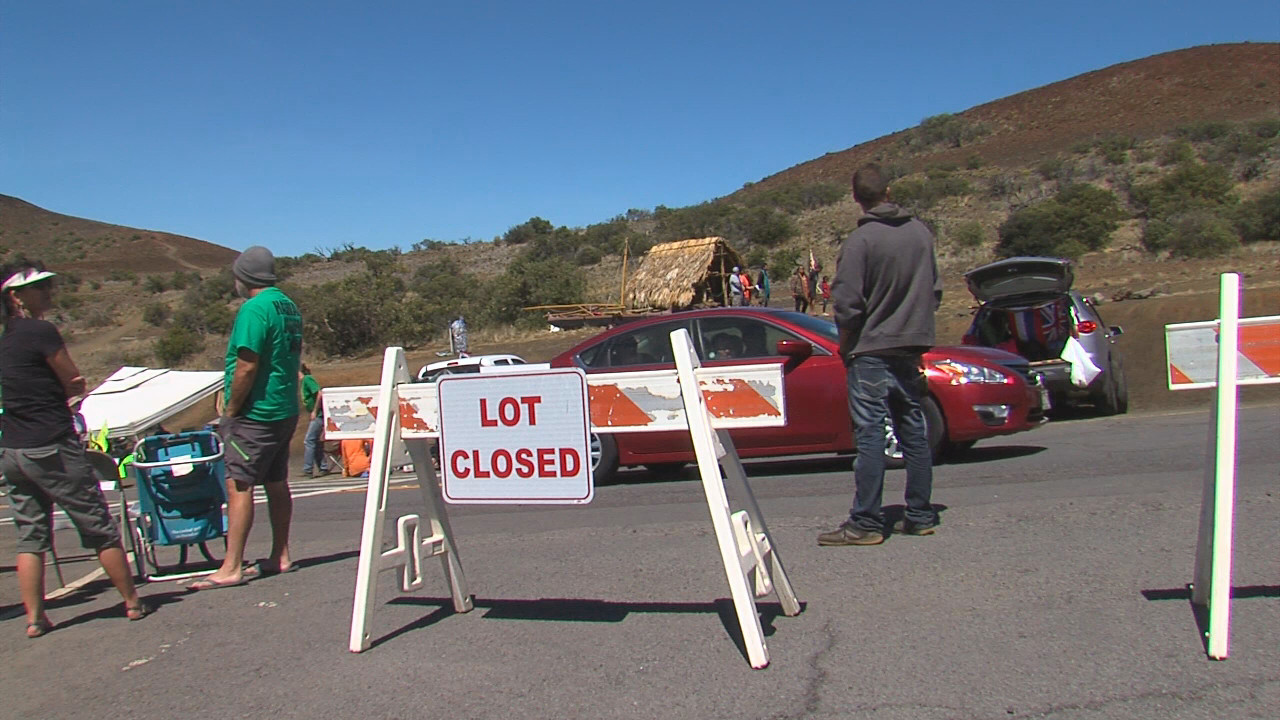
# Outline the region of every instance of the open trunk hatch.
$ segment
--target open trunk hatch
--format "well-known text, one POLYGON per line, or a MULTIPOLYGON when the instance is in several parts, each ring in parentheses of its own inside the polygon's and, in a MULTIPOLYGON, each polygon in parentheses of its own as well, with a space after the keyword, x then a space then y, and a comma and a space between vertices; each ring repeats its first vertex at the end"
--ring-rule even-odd
POLYGON ((970 271, 965 276, 969 291, 982 303, 1039 295, 1064 294, 1070 289, 1073 279, 1070 260, 1041 257, 1014 257, 988 264, 970 271))

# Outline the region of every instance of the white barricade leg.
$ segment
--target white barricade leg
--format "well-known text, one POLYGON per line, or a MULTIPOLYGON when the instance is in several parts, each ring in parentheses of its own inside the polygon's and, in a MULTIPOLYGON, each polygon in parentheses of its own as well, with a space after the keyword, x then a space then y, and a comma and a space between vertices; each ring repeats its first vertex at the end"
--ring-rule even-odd
MULTIPOLYGON (((718 441, 711 427, 705 401, 694 373, 699 364, 686 330, 681 329, 670 334, 689 428, 705 495, 750 666, 758 669, 768 666, 769 657, 753 595, 744 566, 744 556, 734 531, 727 497, 719 466, 718 441)), ((768 569, 763 566, 756 568, 758 573, 767 573, 768 569)))
POLYGON ((401 588, 407 592, 422 586, 421 560, 424 554, 442 556, 451 586, 455 609, 461 612, 471 609, 460 564, 457 560, 447 520, 433 496, 438 491, 433 468, 424 441, 411 442, 407 447, 400 438, 398 385, 410 381, 402 348, 388 348, 385 353, 378 399, 379 412, 375 422, 369 479, 362 530, 348 648, 354 653, 369 649, 377 576, 383 570, 400 568, 401 588), (423 494, 431 535, 425 539, 421 537, 420 516, 410 515, 400 518, 397 524, 397 547, 385 552, 380 550, 385 526, 389 478, 396 458, 404 454, 403 449, 411 452, 423 494))
POLYGON ((473 608, 473 601, 468 591, 464 573, 454 545, 452 529, 440 493, 439 482, 433 466, 430 454, 430 440, 405 440, 406 446, 414 465, 432 535, 422 543, 431 545, 427 554, 440 556, 443 571, 448 579, 454 608, 457 613, 467 612, 473 608))
POLYGON ((760 509, 748 482, 745 472, 728 432, 723 430, 716 430, 718 440, 726 452, 720 460, 733 493, 743 505, 754 532, 752 538, 758 549, 786 616, 794 616, 801 612, 800 603, 794 591, 760 509))
MULTIPOLYGON (((1207 605, 1208 624, 1207 639, 1208 655, 1215 660, 1228 658, 1233 540, 1233 524, 1236 456, 1238 347, 1239 331, 1239 274, 1225 273, 1221 276, 1217 374, 1211 428, 1213 450, 1209 459, 1213 500, 1209 508, 1202 508, 1192 601, 1207 605), (1212 524, 1205 529, 1206 519, 1212 524), (1208 588, 1204 587, 1207 574, 1208 588)), ((1206 499, 1210 494, 1209 480, 1206 481, 1206 499)))

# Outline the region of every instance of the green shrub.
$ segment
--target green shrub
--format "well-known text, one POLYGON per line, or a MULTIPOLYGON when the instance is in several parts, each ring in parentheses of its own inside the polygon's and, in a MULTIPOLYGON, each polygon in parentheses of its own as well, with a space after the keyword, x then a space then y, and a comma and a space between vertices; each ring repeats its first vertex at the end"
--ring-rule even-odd
POLYGON ((171 366, 200 351, 203 346, 203 341, 200 335, 190 328, 175 324, 156 340, 153 346, 153 351, 162 366, 171 366))
POLYGON ((1133 137, 1125 136, 1113 136, 1099 141, 1097 146, 1106 161, 1110 164, 1116 165, 1125 164, 1128 160, 1128 151, 1134 148, 1136 142, 1133 137))
POLYGON ((87 326, 93 328, 98 328, 111 326, 115 324, 115 317, 113 312, 107 307, 99 305, 88 309, 84 316, 84 320, 87 326))
POLYGON ((959 224, 948 234, 951 241, 958 246, 966 248, 973 248, 981 246, 986 238, 986 234, 980 223, 976 221, 966 221, 959 224))
POLYGON ((172 273, 168 282, 168 286, 172 289, 177 290, 184 290, 188 285, 189 276, 181 270, 177 270, 172 273))
POLYGON ((1234 220, 1242 241, 1247 243, 1265 240, 1280 241, 1280 185, 1277 185, 1256 199, 1242 203, 1237 207, 1234 220))
POLYGON ((1055 197, 1016 211, 998 229, 997 252, 1005 257, 1017 255, 1039 255, 1077 257, 1088 250, 1095 250, 1104 246, 1116 228, 1122 214, 1115 194, 1087 184, 1076 184, 1066 188, 1055 197))
POLYGON ((1131 197, 1137 206, 1145 212, 1148 218, 1159 218, 1197 208, 1211 208, 1231 204, 1233 183, 1226 169, 1220 166, 1194 163, 1183 163, 1168 175, 1161 179, 1134 187, 1131 197))
POLYGON ((153 294, 163 293, 167 288, 164 278, 158 275, 148 275, 144 286, 147 291, 153 294))
POLYGON ((903 143, 909 147, 921 149, 937 146, 958 148, 988 134, 990 130, 984 123, 967 119, 959 115, 945 113, 924 118, 917 127, 904 134, 903 143))
POLYGON ((1280 135, 1280 118, 1267 118, 1253 122, 1249 128, 1257 137, 1264 138, 1273 138, 1280 135))
POLYGON ((1178 139, 1164 145, 1159 156, 1159 163, 1163 166, 1177 165, 1194 161, 1196 156, 1194 147, 1186 139, 1178 139))
POLYGON ((814 184, 793 184, 754 194, 745 202, 748 207, 762 206, 769 207, 794 215, 807 210, 815 209, 837 203, 849 195, 849 188, 833 183, 818 183, 814 184))
POLYGON ((933 207, 937 202, 946 197, 971 194, 972 188, 967 178, 945 171, 933 169, 924 180, 909 178, 894 182, 890 188, 890 199, 894 202, 917 211, 933 207))
POLYGON ((170 308, 165 302, 156 301, 148 304, 143 308, 142 317, 144 321, 153 326, 160 327, 168 318, 170 314, 170 308))
POLYGON ((1059 156, 1055 156, 1041 161, 1036 165, 1036 171, 1045 180, 1052 180, 1057 179, 1065 166, 1065 162, 1063 158, 1059 156))
POLYGON ((589 266, 598 264, 602 258, 601 252, 597 248, 590 246, 584 246, 579 248, 574 257, 575 263, 579 266, 589 266))
POLYGON ((1202 142, 1215 140, 1226 135, 1231 131, 1231 127, 1228 123, 1217 121, 1208 121, 1180 127, 1177 131, 1180 136, 1195 142, 1202 142))
POLYGON ((1212 211, 1200 209, 1177 215, 1163 222, 1166 227, 1157 230, 1159 237, 1150 237, 1144 232, 1144 244, 1151 242, 1161 246, 1157 249, 1167 249, 1175 256, 1190 258, 1203 258, 1220 256, 1240 246, 1240 239, 1230 222, 1212 211))

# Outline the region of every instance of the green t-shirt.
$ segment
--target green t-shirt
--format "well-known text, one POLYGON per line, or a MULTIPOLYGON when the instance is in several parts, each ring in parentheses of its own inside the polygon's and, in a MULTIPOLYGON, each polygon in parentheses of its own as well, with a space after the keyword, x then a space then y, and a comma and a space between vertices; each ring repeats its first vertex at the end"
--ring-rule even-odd
POLYGON ((259 359, 258 371, 241 415, 257 422, 273 422, 296 416, 299 411, 299 371, 302 343, 302 319, 296 304, 277 288, 268 286, 246 301, 238 311, 228 344, 224 382, 224 399, 229 402, 232 382, 239 350, 243 348, 255 353, 259 359))
POLYGON ((308 413, 313 412, 321 388, 318 382, 310 375, 304 375, 301 382, 303 406, 308 413))

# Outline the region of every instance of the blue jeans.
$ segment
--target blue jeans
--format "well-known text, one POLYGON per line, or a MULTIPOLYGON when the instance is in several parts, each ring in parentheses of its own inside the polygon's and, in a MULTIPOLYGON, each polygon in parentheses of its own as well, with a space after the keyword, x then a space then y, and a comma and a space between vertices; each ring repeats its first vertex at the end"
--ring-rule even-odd
POLYGON ((327 461, 324 455, 322 437, 324 424, 322 415, 318 415, 310 420, 304 439, 303 473, 311 473, 313 466, 318 468, 321 472, 328 472, 327 461))
POLYGON ((923 525, 934 525, 937 520, 931 504, 932 461, 921 402, 926 390, 920 355, 878 356, 855 356, 847 368, 849 410, 855 426, 857 453, 854 467, 855 495, 849 522, 860 530, 883 531, 884 521, 881 507, 885 466, 885 419, 891 416, 906 465, 905 518, 910 522, 923 525))

